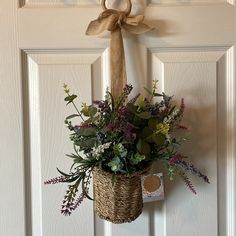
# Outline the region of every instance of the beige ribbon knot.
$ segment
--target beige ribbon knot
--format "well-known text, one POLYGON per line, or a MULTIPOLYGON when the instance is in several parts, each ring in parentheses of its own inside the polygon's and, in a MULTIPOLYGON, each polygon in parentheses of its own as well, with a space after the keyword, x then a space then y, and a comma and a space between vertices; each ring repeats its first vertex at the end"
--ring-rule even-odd
POLYGON ((143 15, 129 16, 131 9, 132 5, 130 0, 128 2, 127 9, 124 11, 119 11, 112 9, 107 9, 105 5, 105 0, 103 0, 102 5, 104 10, 99 16, 96 20, 90 22, 86 32, 87 35, 98 35, 106 30, 111 31, 110 50, 110 55, 111 77, 111 92, 115 99, 121 94, 123 87, 126 83, 125 57, 123 42, 122 34, 121 30, 123 29, 133 34, 142 34, 152 29, 149 26, 143 23, 144 17, 143 15))

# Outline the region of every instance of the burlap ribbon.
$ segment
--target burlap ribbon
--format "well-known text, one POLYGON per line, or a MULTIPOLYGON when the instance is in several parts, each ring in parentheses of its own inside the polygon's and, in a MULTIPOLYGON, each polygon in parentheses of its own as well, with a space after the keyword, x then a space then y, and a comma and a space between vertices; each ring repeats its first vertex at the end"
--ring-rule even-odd
POLYGON ((142 15, 133 16, 129 16, 131 9, 132 5, 131 4, 131 0, 128 0, 127 9, 124 11, 119 11, 112 9, 107 9, 105 5, 105 0, 102 0, 102 6, 104 10, 99 16, 96 20, 90 22, 86 32, 87 35, 97 35, 101 33, 106 30, 111 31, 110 50, 110 55, 111 77, 111 92, 115 99, 118 97, 122 91, 123 87, 126 83, 125 55, 124 51, 122 34, 121 30, 123 29, 133 34, 141 34, 152 29, 147 25, 143 23, 144 16, 142 15))

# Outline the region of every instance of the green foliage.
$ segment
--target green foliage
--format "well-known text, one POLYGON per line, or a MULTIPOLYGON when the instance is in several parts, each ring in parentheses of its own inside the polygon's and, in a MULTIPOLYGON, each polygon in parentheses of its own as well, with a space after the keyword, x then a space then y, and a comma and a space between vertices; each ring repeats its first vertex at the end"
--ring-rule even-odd
MULTIPOLYGON (((179 149, 184 141, 186 140, 185 135, 180 136, 176 131, 182 128, 181 122, 185 106, 182 99, 179 109, 173 104, 172 97, 165 94, 157 92, 157 81, 154 81, 152 89, 145 88, 149 95, 148 99, 138 95, 129 100, 129 95, 132 89, 131 85, 125 85, 122 93, 118 98, 114 99, 111 93, 107 89, 104 101, 95 101, 90 105, 82 103, 80 111, 74 102, 78 95, 70 94, 70 90, 67 85, 64 85, 64 90, 66 94, 65 102, 74 106, 76 113, 66 117, 65 123, 70 132, 70 139, 73 143, 75 152, 67 156, 73 160, 69 175, 59 170, 64 179, 59 182, 75 183, 69 189, 65 198, 69 205, 74 201, 74 195, 81 184, 82 192, 81 198, 85 197, 89 198, 88 193, 89 180, 93 168, 97 167, 112 173, 114 182, 117 174, 122 173, 128 174, 142 169, 153 162, 158 161, 164 165, 168 171, 171 181, 176 174, 184 170, 189 171, 202 178, 207 182, 207 177, 203 175, 192 166, 183 161, 184 156, 179 153, 179 149), (153 101, 155 97, 158 97, 157 101, 153 101)), ((186 183, 191 187, 186 176, 182 174, 186 183)))
POLYGON ((139 153, 147 156, 148 156, 150 152, 151 149, 149 143, 147 142, 143 139, 139 139, 136 146, 138 151, 141 152, 139 153))
POLYGON ((126 157, 127 153, 127 151, 121 143, 119 143, 113 146, 113 152, 115 156, 126 157))
POLYGON ((130 161, 132 165, 136 165, 143 161, 143 159, 144 161, 146 157, 144 156, 146 155, 141 155, 140 153, 136 153, 136 154, 131 156, 130 161))
POLYGON ((81 127, 81 128, 76 130, 76 136, 82 136, 86 137, 95 136, 96 134, 96 129, 92 127, 87 128, 81 127))
POLYGON ((68 103, 66 103, 67 105, 73 102, 75 98, 76 100, 77 96, 78 95, 73 95, 75 94, 67 96, 64 100, 68 103))
POLYGON ((111 168, 112 171, 116 173, 116 172, 121 171, 123 167, 123 163, 122 162, 118 156, 116 156, 109 162, 108 162, 107 166, 111 168))
POLYGON ((84 103, 82 107, 83 107, 81 111, 82 115, 84 115, 84 116, 93 118, 94 116, 97 112, 97 108, 93 106, 92 105, 88 106, 84 103))
POLYGON ((146 98, 142 96, 136 96, 130 100, 128 97, 132 89, 132 85, 126 85, 121 95, 116 100, 108 90, 106 91, 105 100, 95 101, 90 105, 82 103, 80 112, 74 102, 78 95, 70 94, 70 90, 67 85, 63 85, 67 96, 65 100, 67 104, 72 103, 78 114, 72 114, 66 118, 66 122, 68 129, 72 132, 70 138, 73 143, 83 155, 76 154, 77 158, 71 155, 69 156, 75 159, 78 166, 91 160, 94 160, 92 168, 96 166, 105 170, 116 173, 128 173, 139 170, 153 161, 164 158, 168 160, 176 153, 183 140, 171 137, 180 124, 183 113, 183 109, 179 108, 171 104, 172 97, 156 92, 157 88, 157 81, 154 81, 152 89, 145 88, 151 98, 146 98), (81 120, 79 124, 74 125, 69 120, 78 118, 81 120), (154 97, 162 98, 157 102, 153 102, 154 97))

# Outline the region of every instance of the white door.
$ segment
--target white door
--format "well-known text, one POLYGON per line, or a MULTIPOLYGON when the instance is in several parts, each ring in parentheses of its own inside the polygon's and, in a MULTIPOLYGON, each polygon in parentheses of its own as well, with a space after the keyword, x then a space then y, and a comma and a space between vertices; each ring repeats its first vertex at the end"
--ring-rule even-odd
POLYGON ((97 18, 101 10, 98 0, 0 0, 0 107, 1 111, 0 128, 0 236, 169 236, 235 236, 235 201, 236 168, 235 155, 235 68, 236 12, 234 0, 138 0, 133 0, 133 13, 145 13, 147 22, 158 29, 138 38, 127 34, 125 41, 128 80, 136 86, 136 92, 144 85, 150 85, 152 79, 158 79, 160 88, 170 94, 175 94, 176 102, 184 96, 187 107, 184 121, 192 130, 191 142, 186 145, 185 150, 195 164, 209 176, 211 184, 207 186, 193 177, 193 182, 198 192, 197 196, 192 195, 178 179, 175 183, 170 183, 165 175, 165 201, 146 204, 142 215, 134 222, 130 224, 114 225, 96 218, 93 211, 93 202, 86 200, 72 216, 66 217, 60 214, 60 206, 66 185, 44 186, 42 181, 58 175, 56 167, 66 171, 71 163, 64 155, 71 152, 72 147, 68 139, 68 133, 63 122, 65 117, 72 111, 64 105, 62 84, 67 83, 74 92, 79 92, 81 100, 89 102, 101 98, 108 83, 108 37, 91 37, 85 36, 86 27, 91 20, 97 18))

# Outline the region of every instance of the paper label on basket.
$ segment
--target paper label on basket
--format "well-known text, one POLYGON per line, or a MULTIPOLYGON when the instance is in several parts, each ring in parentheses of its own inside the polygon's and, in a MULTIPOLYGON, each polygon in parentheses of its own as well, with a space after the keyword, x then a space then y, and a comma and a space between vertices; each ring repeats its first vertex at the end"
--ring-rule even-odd
POLYGON ((157 174, 143 175, 141 178, 142 188, 143 200, 144 204, 146 202, 159 201, 164 199, 164 187, 163 174, 161 173, 155 173, 157 174))

